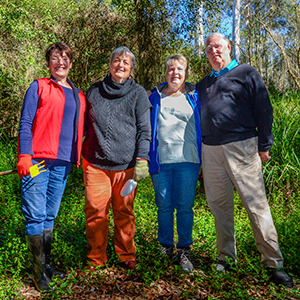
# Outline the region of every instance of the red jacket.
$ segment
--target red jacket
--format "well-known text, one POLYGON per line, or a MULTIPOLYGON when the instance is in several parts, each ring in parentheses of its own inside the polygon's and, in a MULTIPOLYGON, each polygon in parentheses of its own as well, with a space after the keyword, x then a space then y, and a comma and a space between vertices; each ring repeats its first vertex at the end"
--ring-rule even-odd
MULTIPOLYGON (((32 127, 31 129, 32 133, 32 146, 33 158, 37 158, 56 159, 58 154, 59 146, 59 141, 64 110, 65 102, 64 92, 60 85, 50 78, 37 79, 38 85, 38 91, 39 101, 32 127)), ((84 96, 83 92, 75 88, 71 82, 69 81, 73 88, 76 105, 75 128, 75 140, 77 144, 77 166, 80 166, 80 158, 82 146, 82 141, 84 126, 84 117, 86 106, 85 96, 84 96)))

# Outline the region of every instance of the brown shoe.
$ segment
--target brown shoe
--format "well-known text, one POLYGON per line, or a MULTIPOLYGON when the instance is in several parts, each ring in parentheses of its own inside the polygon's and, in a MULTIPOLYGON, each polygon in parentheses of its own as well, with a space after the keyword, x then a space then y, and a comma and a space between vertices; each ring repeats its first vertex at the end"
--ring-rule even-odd
POLYGON ((121 267, 131 270, 136 270, 137 262, 134 260, 127 260, 129 261, 121 262, 120 265, 121 267))

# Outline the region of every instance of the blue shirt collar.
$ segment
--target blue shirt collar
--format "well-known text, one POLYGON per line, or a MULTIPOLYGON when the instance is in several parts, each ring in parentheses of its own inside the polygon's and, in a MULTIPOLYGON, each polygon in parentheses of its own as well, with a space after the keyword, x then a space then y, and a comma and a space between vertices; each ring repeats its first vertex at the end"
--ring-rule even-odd
POLYGON ((233 60, 225 67, 218 72, 217 72, 213 69, 212 68, 212 72, 210 76, 211 77, 213 76, 218 77, 224 74, 232 69, 238 65, 238 63, 235 59, 233 60))

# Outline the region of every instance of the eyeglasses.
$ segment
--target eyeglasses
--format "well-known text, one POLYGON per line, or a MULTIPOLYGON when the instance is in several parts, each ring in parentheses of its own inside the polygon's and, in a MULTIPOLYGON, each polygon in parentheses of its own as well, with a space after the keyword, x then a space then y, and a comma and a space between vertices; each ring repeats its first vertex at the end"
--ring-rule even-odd
POLYGON ((217 44, 215 45, 209 45, 206 47, 206 51, 207 53, 211 53, 214 47, 215 50, 219 50, 221 49, 223 45, 221 44, 217 44))

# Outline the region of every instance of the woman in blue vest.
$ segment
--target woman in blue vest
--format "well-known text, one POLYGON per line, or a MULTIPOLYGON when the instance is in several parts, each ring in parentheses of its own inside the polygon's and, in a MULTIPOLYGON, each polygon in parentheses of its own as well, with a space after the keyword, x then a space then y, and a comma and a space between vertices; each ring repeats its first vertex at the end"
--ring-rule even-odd
POLYGON ((155 200, 158 207, 158 239, 161 245, 162 254, 171 258, 174 254, 174 212, 176 208, 178 240, 175 253, 178 257, 183 270, 188 272, 194 269, 189 257, 190 247, 192 243, 193 213, 194 200, 201 161, 201 136, 198 97, 193 85, 185 82, 188 76, 188 63, 186 58, 180 54, 167 57, 165 65, 165 76, 167 81, 156 88, 149 98, 153 107, 151 113, 152 135, 151 139, 149 172, 151 176, 155 192, 155 200))

